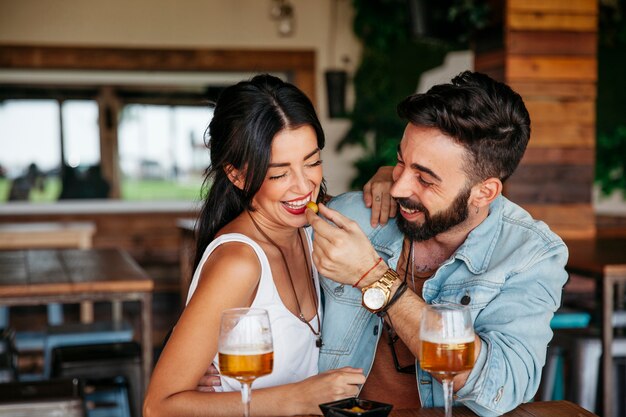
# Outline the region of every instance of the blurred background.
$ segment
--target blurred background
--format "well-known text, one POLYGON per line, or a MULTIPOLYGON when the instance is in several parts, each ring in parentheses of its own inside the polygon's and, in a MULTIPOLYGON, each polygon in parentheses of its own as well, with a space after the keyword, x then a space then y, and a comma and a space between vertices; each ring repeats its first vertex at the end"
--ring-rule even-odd
POLYGON ((95 225, 93 248, 120 248, 128 252, 154 280, 154 346, 158 345, 177 317, 188 276, 194 217, 199 207, 202 176, 209 160, 204 134, 213 114, 210 105, 224 87, 266 71, 298 85, 315 104, 328 140, 323 153, 325 174, 331 195, 360 188, 381 164, 394 164, 396 147, 405 125, 395 114, 395 106, 403 97, 447 80, 465 69, 475 69, 507 83, 523 96, 532 117, 531 143, 519 169, 506 185, 504 193, 567 239, 626 235, 626 0, 259 0, 108 0, 0 0, 0 223, 89 221, 95 225))
POLYGON ((94 246, 118 245, 127 249, 166 286, 176 281, 178 237, 174 219, 193 216, 197 209, 203 172, 209 160, 204 133, 211 118, 211 104, 222 88, 259 72, 271 72, 296 84, 310 96, 317 108, 328 138, 324 153, 325 171, 331 195, 360 187, 380 164, 392 164, 404 124, 395 115, 395 104, 407 95, 448 79, 464 69, 478 69, 510 84, 525 97, 534 124, 531 145, 520 169, 507 185, 506 193, 565 236, 592 236, 599 229, 626 231, 624 201, 626 148, 625 45, 624 1, 536 1, 448 0, 434 3, 420 0, 266 0, 148 1, 0 0, 0 221, 67 219, 91 220, 97 223, 94 246))

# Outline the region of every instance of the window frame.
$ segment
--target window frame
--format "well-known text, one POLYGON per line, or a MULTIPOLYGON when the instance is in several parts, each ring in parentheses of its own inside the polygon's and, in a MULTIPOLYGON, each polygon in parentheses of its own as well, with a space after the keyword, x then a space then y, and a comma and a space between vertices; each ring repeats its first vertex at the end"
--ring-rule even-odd
MULTIPOLYGON (((107 48, 67 46, 0 45, 0 68, 7 70, 66 70, 70 71, 91 70, 114 71, 160 71, 180 73, 191 72, 279 72, 287 74, 288 80, 296 85, 316 104, 315 67, 316 56, 314 50, 226 49, 160 49, 138 48, 107 48)), ((99 108, 100 152, 102 173, 111 185, 110 198, 117 199, 121 198, 121 175, 119 165, 117 131, 118 123, 117 116, 123 104, 117 95, 114 86, 100 86, 97 91, 97 100, 99 108)))

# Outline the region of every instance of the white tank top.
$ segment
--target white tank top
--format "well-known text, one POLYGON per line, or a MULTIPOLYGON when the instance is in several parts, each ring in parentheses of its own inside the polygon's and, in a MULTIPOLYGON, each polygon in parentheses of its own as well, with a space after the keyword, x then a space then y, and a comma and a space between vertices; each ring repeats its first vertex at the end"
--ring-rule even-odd
MULTIPOLYGON (((246 235, 236 233, 222 235, 212 241, 205 251, 195 272, 188 293, 187 302, 188 304, 197 286, 202 268, 212 251, 220 245, 227 242, 239 242, 247 244, 253 248, 261 264, 261 275, 256 295, 250 307, 267 309, 272 331, 274 354, 273 373, 255 380, 253 388, 271 387, 300 381, 318 373, 318 366, 319 348, 315 346, 317 338, 312 332, 309 327, 286 308, 281 299, 274 283, 269 262, 266 255, 260 246, 246 235)), ((229 377, 221 376, 222 391, 239 391, 241 387, 238 381, 229 377)), ((321 324, 322 316, 318 273, 310 258, 309 263, 313 269, 313 278, 318 300, 318 312, 321 324)), ((305 228, 306 235, 310 253, 312 249, 311 237, 309 228, 305 228)), ((314 317, 309 324, 318 332, 317 321, 314 317)), ((218 356, 216 355, 212 363, 219 369, 218 356)))

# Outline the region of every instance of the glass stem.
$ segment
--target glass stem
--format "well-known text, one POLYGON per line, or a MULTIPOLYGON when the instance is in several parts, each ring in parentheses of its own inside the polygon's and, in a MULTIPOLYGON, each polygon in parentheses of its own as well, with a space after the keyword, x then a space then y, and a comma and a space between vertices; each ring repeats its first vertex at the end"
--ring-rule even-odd
POLYGON ((445 413, 445 417, 452 417, 452 413, 453 391, 453 379, 448 377, 442 380, 444 399, 445 413))
POLYGON ((244 412, 243 416, 245 417, 249 417, 250 416, 250 412, 251 390, 251 384, 248 382, 244 383, 242 383, 242 388, 241 393, 243 406, 244 408, 244 412))

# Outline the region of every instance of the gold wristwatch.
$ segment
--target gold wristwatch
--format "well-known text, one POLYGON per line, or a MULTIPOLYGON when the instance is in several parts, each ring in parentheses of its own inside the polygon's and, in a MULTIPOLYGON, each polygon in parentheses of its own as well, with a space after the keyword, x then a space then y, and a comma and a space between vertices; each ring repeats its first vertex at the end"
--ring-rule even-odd
POLYGON ((367 286, 362 288, 362 305, 371 312, 375 313, 385 308, 390 300, 391 290, 392 285, 399 276, 395 270, 389 268, 379 280, 367 286))

